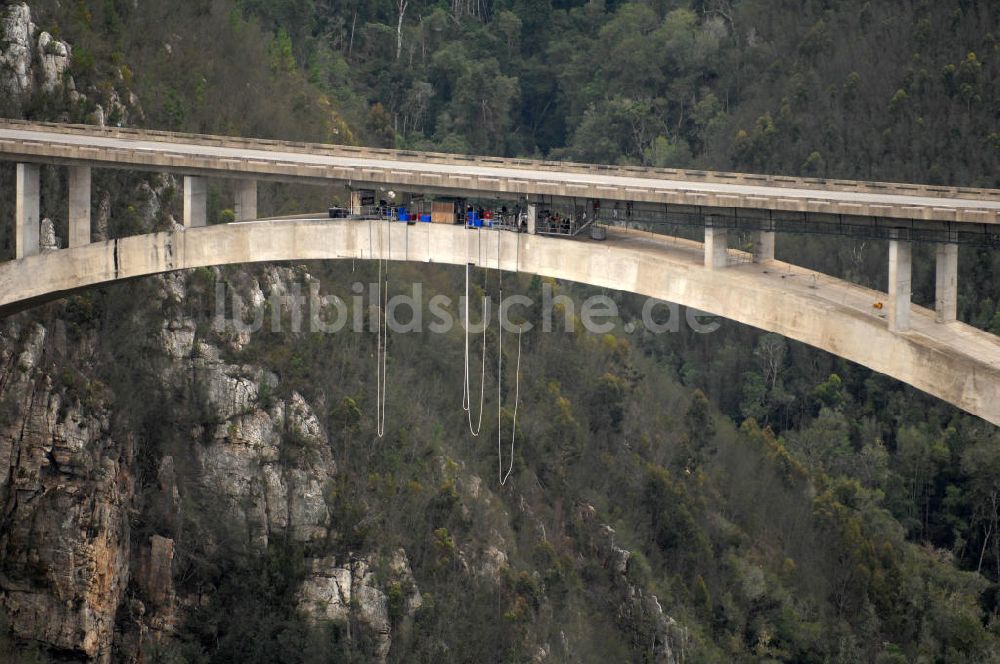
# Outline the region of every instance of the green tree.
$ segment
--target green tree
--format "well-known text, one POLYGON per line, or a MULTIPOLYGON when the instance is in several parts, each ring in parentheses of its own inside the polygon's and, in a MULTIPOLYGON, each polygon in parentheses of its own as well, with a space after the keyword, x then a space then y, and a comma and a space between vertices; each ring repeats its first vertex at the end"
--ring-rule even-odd
POLYGON ((979 545, 976 566, 977 571, 982 571, 987 558, 988 552, 992 551, 994 562, 994 580, 1000 580, 1000 437, 993 434, 975 442, 962 454, 961 465, 963 470, 969 478, 968 499, 972 506, 972 526, 977 529, 979 545))

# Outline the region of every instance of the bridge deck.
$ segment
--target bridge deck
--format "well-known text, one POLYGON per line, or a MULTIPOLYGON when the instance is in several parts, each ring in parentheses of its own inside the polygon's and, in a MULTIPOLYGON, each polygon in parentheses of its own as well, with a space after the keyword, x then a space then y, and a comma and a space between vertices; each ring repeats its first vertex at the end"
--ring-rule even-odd
POLYGON ((633 169, 492 158, 368 150, 341 146, 317 145, 133 131, 111 131, 79 127, 26 125, 0 122, 0 157, 14 160, 82 163, 107 167, 127 167, 242 178, 302 179, 397 187, 404 190, 506 196, 559 196, 665 204, 825 213, 866 217, 1000 225, 1000 191, 896 184, 812 180, 752 175, 633 169))

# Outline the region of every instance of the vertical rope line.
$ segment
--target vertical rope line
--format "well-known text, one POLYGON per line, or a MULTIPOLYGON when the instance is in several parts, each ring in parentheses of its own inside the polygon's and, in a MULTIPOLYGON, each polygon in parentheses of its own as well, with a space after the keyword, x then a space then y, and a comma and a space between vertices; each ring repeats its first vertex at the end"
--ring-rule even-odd
MULTIPOLYGON (((473 425, 471 411, 471 372, 469 339, 471 322, 470 317, 470 311, 471 305, 469 288, 471 268, 469 258, 468 240, 466 240, 466 249, 465 318, 465 333, 463 409, 467 414, 468 426, 472 437, 478 437, 481 433, 485 401, 485 373, 487 325, 486 321, 487 297, 484 289, 482 314, 483 334, 482 353, 480 407, 476 425, 473 425)), ((477 233, 477 242, 480 261, 482 257, 481 236, 477 233)))

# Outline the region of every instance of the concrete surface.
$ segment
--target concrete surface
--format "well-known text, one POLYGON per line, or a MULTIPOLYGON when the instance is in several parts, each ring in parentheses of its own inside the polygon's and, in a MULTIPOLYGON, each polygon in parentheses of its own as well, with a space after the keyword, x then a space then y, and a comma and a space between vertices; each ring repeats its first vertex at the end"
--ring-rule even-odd
POLYGON ((513 197, 555 196, 694 206, 825 213, 891 219, 1000 224, 1000 191, 896 184, 788 178, 742 174, 631 168, 396 151, 272 141, 51 125, 36 125, 8 121, 0 122, 0 156, 12 160, 54 163, 80 163, 98 166, 225 177, 332 182, 368 187, 391 186, 397 189, 461 195, 488 194, 513 197))
POLYGON ((752 233, 753 243, 753 250, 752 261, 758 263, 765 263, 774 260, 775 256, 775 232, 756 231, 752 233))
POLYGON ((185 176, 183 187, 183 225, 188 228, 195 228, 207 226, 207 182, 203 177, 185 176))
POLYGON ((910 241, 893 239, 889 243, 889 265, 888 322, 890 331, 897 332, 902 332, 910 329, 910 320, 912 289, 912 245, 910 241))
POLYGON ((705 230, 704 253, 704 264, 707 269, 721 269, 727 267, 728 261, 728 234, 726 228, 714 228, 711 226, 706 226, 705 230))
POLYGON ((38 165, 34 164, 18 163, 16 167, 15 237, 15 257, 19 259, 39 253, 40 237, 40 169, 38 165))
POLYGON ((258 186, 256 180, 239 180, 236 184, 234 212, 235 211, 235 221, 245 221, 256 220, 258 216, 258 186))
POLYGON ((81 246, 91 243, 91 210, 92 180, 90 167, 84 166, 70 166, 69 173, 68 247, 75 247, 81 246))
POLYGON ((958 244, 941 243, 936 246, 936 313, 937 321, 941 323, 948 323, 957 320, 957 290, 958 268, 958 244))

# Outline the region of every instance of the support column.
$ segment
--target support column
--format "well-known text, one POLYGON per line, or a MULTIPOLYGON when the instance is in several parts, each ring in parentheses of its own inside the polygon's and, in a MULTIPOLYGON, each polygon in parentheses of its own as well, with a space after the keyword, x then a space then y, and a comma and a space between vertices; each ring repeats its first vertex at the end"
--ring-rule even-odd
POLYGON ((15 252, 15 257, 19 259, 39 253, 40 227, 40 167, 35 164, 18 163, 16 169, 15 252))
POLYGON ((207 186, 204 178, 193 176, 185 176, 184 180, 183 205, 183 225, 187 228, 203 227, 207 225, 207 186))
POLYGON ((775 233, 772 231, 755 231, 752 236, 753 246, 753 254, 752 258, 754 263, 765 263, 774 260, 775 254, 775 233))
POLYGON ((249 221, 258 219, 258 189, 256 180, 241 180, 237 182, 236 190, 235 211, 235 221, 249 221))
POLYGON ((728 249, 727 229, 723 227, 714 227, 712 218, 710 217, 706 220, 704 250, 704 263, 706 268, 711 269, 721 269, 726 267, 728 263, 728 249))
POLYGON ((527 230, 529 234, 536 234, 537 222, 537 205, 533 203, 529 203, 527 207, 527 230))
POLYGON ((91 240, 91 190, 92 185, 91 168, 87 166, 70 166, 69 171, 69 189, 68 246, 72 248, 89 244, 91 240))
POLYGON ((889 286, 888 323, 890 331, 897 332, 905 331, 910 329, 912 254, 911 241, 892 237, 889 244, 889 286))
POLYGON ((958 262, 958 245, 954 243, 939 243, 936 247, 936 321, 943 323, 957 321, 957 284, 958 262))

